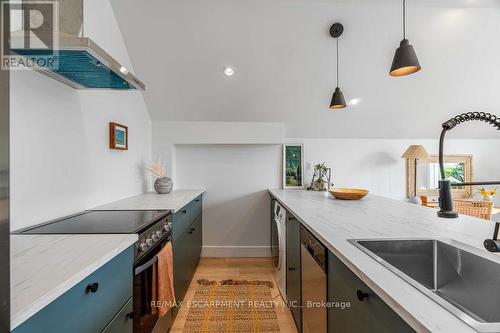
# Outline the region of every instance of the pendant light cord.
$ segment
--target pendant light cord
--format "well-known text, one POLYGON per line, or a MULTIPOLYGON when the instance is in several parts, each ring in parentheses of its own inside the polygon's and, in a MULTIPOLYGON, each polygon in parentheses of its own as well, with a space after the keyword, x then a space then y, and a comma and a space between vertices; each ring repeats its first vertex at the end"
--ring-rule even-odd
POLYGON ((403 0, 403 39, 406 39, 406 0, 403 0))
POLYGON ((337 58, 336 69, 337 87, 339 86, 339 51, 338 36, 336 39, 336 54, 337 58))

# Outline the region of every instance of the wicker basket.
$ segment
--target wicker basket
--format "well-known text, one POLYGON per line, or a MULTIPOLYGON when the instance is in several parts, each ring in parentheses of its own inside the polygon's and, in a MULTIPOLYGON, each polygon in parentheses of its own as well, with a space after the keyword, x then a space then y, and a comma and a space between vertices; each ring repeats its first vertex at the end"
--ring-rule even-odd
POLYGON ((481 219, 488 220, 492 220, 492 214, 493 202, 489 201, 480 201, 458 200, 453 200, 454 207, 456 211, 460 214, 467 215, 480 218, 481 219))

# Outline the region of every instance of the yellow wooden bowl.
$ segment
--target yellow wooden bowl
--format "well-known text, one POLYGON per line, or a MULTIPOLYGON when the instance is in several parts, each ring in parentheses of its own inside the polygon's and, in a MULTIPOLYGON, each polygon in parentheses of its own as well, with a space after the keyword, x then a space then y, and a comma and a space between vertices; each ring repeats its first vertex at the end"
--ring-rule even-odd
POLYGON ((369 191, 364 189, 342 188, 333 188, 329 190, 329 193, 337 199, 344 200, 359 200, 361 199, 369 193, 369 191))

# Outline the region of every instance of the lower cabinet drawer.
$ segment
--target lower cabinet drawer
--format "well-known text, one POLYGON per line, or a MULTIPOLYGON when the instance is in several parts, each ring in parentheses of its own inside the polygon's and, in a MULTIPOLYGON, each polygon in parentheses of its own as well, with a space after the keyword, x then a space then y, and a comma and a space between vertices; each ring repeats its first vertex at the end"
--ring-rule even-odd
POLYGON ((173 242, 174 277, 174 287, 176 299, 178 301, 182 301, 196 270, 199 261, 202 245, 202 216, 200 216, 189 225, 187 229, 178 239, 173 242))
POLYGON ((191 278, 190 274, 191 272, 191 264, 190 253, 191 243, 189 242, 190 238, 188 233, 184 232, 173 244, 173 253, 174 267, 173 271, 174 277, 174 288, 175 296, 177 301, 182 301, 191 278))
POLYGON ((354 333, 363 332, 378 333, 395 332, 400 333, 415 331, 402 319, 376 294, 332 253, 328 251, 328 300, 337 306, 328 307, 328 333, 354 333))
POLYGON ((194 220, 200 216, 202 209, 202 195, 201 195, 195 199, 191 202, 191 220, 194 220))
POLYGON ((190 216, 190 204, 188 204, 180 210, 174 214, 172 224, 172 241, 174 242, 180 238, 183 234, 191 223, 190 216))
POLYGON ((124 251, 41 310, 14 330, 15 333, 44 333, 48 332, 55 333, 92 333, 101 332, 131 298, 133 289, 133 274, 132 270, 133 260, 133 246, 124 251))
POLYGON ((133 333, 133 319, 129 318, 129 314, 131 314, 133 310, 133 301, 131 297, 126 304, 121 310, 113 319, 103 331, 103 333, 133 333))

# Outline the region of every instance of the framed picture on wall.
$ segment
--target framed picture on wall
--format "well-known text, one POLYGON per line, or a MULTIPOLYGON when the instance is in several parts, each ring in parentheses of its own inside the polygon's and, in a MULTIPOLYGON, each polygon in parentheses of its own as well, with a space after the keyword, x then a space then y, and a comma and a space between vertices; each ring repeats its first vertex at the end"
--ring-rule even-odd
POLYGON ((303 158, 304 160, 303 151, 303 144, 283 144, 283 166, 282 170, 283 174, 283 189, 299 189, 303 188, 303 158))
POLYGON ((124 150, 128 150, 128 127, 114 122, 109 122, 109 148, 111 149, 124 150))

